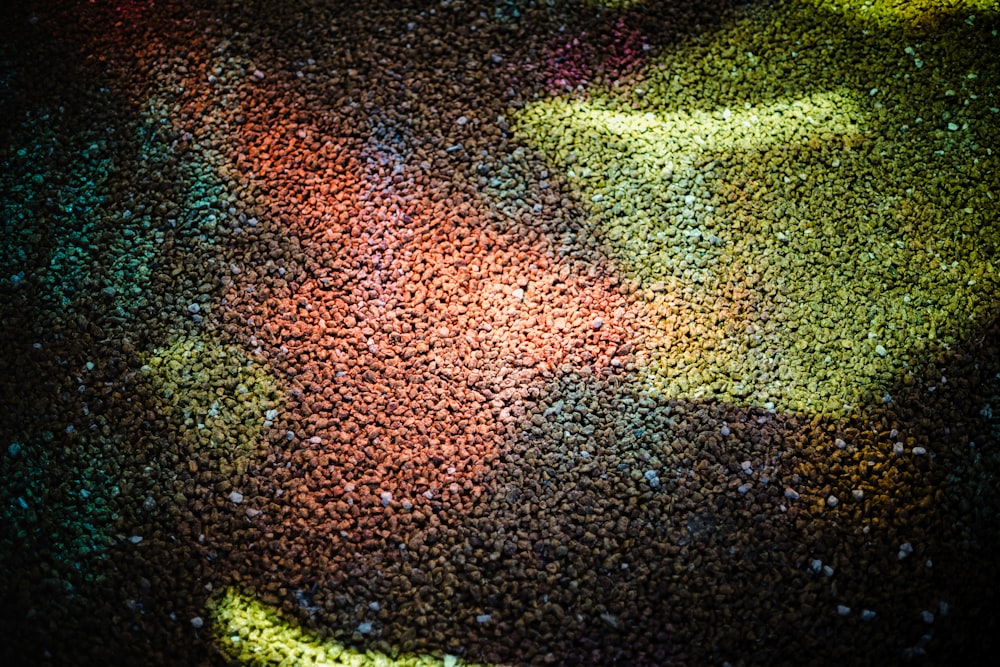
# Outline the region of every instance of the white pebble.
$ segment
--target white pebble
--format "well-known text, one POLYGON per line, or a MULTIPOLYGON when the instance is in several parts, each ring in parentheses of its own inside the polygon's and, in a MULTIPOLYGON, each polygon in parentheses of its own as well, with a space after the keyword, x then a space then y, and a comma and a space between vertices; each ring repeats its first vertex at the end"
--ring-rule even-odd
POLYGON ((867 609, 862 610, 860 617, 864 621, 870 621, 874 619, 877 615, 875 611, 867 609))
POLYGON ((731 434, 731 430, 727 424, 723 424, 720 430, 721 435, 725 437, 730 435, 731 434))
POLYGON ((925 448, 920 446, 915 446, 911 451, 913 455, 921 456, 926 454, 926 450, 925 448))
POLYGON ((861 501, 864 496, 863 490, 859 489, 853 489, 852 492, 852 497, 857 501, 861 501))
POLYGON ((823 568, 823 562, 819 559, 813 559, 810 563, 810 568, 812 572, 817 574, 821 572, 823 568))
POLYGON ((833 567, 829 565, 824 565, 822 569, 823 574, 827 577, 831 577, 834 575, 835 571, 833 567))
POLYGON ((603 319, 600 317, 596 317, 592 323, 592 327, 595 331, 599 330, 603 327, 604 323, 603 319))
POLYGON ((203 627, 204 623, 203 619, 199 616, 196 616, 190 619, 190 623, 195 629, 199 629, 203 627))
POLYGON ((837 611, 838 615, 843 616, 848 616, 851 612, 851 608, 847 606, 843 605, 837 605, 837 611))
POLYGON ((244 496, 239 492, 234 490, 229 493, 228 498, 233 503, 238 505, 244 500, 244 496))
POLYGON ((393 497, 391 492, 386 491, 380 493, 380 497, 381 501, 383 507, 387 507, 391 502, 393 497))
POLYGON ((925 610, 921 612, 921 617, 924 622, 928 624, 932 624, 935 619, 935 614, 929 610, 925 610))
POLYGON ((790 487, 786 487, 784 494, 786 499, 793 500, 797 500, 800 498, 800 494, 794 489, 790 487))
POLYGON ((138 535, 134 535, 129 538, 129 541, 133 544, 138 544, 142 542, 143 541, 143 537, 138 535))
POLYGON ((489 622, 492 618, 490 614, 481 614, 476 616, 476 621, 481 624, 489 622))
POLYGON ((845 449, 846 447, 846 442, 842 439, 840 438, 836 438, 834 443, 837 448, 840 449, 845 449))
POLYGON ((887 356, 887 351, 885 347, 880 344, 876 346, 875 351, 878 356, 883 357, 887 356))
POLYGON ((261 80, 265 77, 264 72, 259 69, 255 69, 253 75, 256 79, 261 80))
POLYGON ((838 506, 839 502, 838 498, 834 495, 831 494, 826 501, 827 505, 832 508, 838 506))
POLYGON ((357 632, 364 635, 372 633, 372 624, 368 622, 362 622, 357 628, 357 632))
POLYGON ((900 545, 899 550, 897 555, 899 560, 903 560, 904 559, 913 553, 913 548, 911 544, 907 542, 900 545))

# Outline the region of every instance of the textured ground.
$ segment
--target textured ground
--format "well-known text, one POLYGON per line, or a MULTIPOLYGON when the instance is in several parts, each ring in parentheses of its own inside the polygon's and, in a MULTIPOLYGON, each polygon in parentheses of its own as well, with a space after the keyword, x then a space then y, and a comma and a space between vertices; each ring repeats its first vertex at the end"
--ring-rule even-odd
POLYGON ((583 0, 396 2, 273 1, 23 0, 4 10, 0 26, 0 224, 0 656, 4 665, 439 664, 797 665, 982 664, 996 649, 1000 611, 995 573, 1000 563, 1000 323, 1000 200, 1000 10, 995 2, 588 2, 583 0))

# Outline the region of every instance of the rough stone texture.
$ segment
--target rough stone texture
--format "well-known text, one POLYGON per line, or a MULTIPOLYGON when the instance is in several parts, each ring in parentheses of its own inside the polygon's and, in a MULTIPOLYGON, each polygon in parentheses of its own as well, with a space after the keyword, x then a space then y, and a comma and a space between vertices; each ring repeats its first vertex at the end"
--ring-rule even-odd
POLYGON ((402 655, 405 663, 707 665, 977 664, 996 647, 998 607, 993 581, 1000 545, 1000 353, 997 342, 1000 83, 997 9, 979 1, 901 10, 898 3, 577 2, 572 0, 389 2, 41 1, 17 4, 0 23, 3 233, 0 282, 0 660, 4 665, 371 663, 402 655))

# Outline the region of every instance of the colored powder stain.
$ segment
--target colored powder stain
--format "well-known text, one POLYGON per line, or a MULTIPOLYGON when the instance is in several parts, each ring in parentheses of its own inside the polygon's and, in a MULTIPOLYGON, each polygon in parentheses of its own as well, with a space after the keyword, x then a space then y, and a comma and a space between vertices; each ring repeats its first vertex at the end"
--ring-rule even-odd
MULTIPOLYGON (((450 655, 439 656, 406 654, 393 657, 375 650, 362 651, 325 638, 320 634, 311 632, 275 609, 251 596, 229 587, 223 595, 212 603, 212 629, 217 648, 229 660, 248 667, 282 664, 293 664, 302 666, 345 667, 474 667, 474 664, 450 655)), ((361 623, 358 631, 371 632, 374 628, 369 624, 361 623)))
MULTIPOLYGON (((51 473, 65 460, 56 444, 56 434, 43 432, 16 444, 16 455, 11 447, 0 471, 0 484, 8 493, 9 501, 0 506, 0 520, 6 526, 3 542, 12 539, 14 544, 5 544, 5 553, 30 555, 31 560, 47 562, 67 592, 100 579, 114 541, 112 534, 116 526, 121 492, 118 484, 121 474, 118 456, 111 454, 124 448, 115 438, 102 438, 90 443, 93 451, 103 452, 101 456, 94 457, 87 466, 76 469, 72 477, 57 479, 51 473)), ((90 437, 82 436, 85 444, 90 437)))
POLYGON ((844 16, 848 21, 868 27, 887 28, 905 27, 910 28, 933 27, 941 21, 953 17, 965 19, 976 14, 997 15, 1000 7, 996 0, 799 0, 805 5, 844 16))
POLYGON ((599 36, 585 33, 565 41, 564 36, 552 46, 551 53, 540 66, 547 72, 546 86, 551 94, 586 87, 598 73, 605 82, 618 80, 631 70, 639 65, 646 50, 646 39, 642 32, 625 24, 624 20, 618 19, 609 34, 599 36))
MULTIPOLYGON (((37 165, 57 147, 54 129, 48 124, 64 122, 56 113, 41 115, 26 122, 21 132, 32 139, 14 152, 8 169, 0 176, 0 182, 14 203, 5 206, 4 215, 10 231, 0 244, 0 258, 9 273, 2 277, 17 285, 36 284, 43 304, 54 314, 92 309, 95 303, 109 316, 129 320, 148 303, 152 264, 158 254, 158 248, 177 221, 158 220, 135 195, 122 196, 119 185, 128 161, 113 155, 115 141, 106 139, 106 132, 91 128, 76 132, 77 150, 64 151, 75 157, 62 173, 48 178, 37 165)), ((170 148, 149 126, 138 125, 126 144, 135 148, 142 161, 141 177, 154 187, 163 172, 168 172, 170 148)), ((202 171, 187 166, 180 179, 190 183, 188 196, 199 200, 180 202, 179 210, 192 212, 187 217, 204 216, 198 193, 208 187, 201 183, 202 171)))
POLYGON ((243 472, 262 443, 264 432, 278 416, 281 406, 279 386, 264 366, 235 347, 192 336, 153 351, 145 360, 142 371, 152 393, 166 409, 173 426, 175 436, 194 452, 210 449, 218 453, 217 460, 232 467, 237 474, 243 472))
MULTIPOLYGON (((765 64, 748 49, 744 72, 707 72, 682 82, 672 73, 698 71, 686 58, 711 63, 711 54, 732 43, 753 44, 746 32, 756 24, 747 21, 694 54, 670 53, 643 73, 641 83, 628 92, 596 93, 586 101, 549 98, 513 114, 519 135, 562 171, 590 225, 602 237, 619 269, 644 288, 649 338, 655 349, 644 372, 650 389, 663 396, 703 400, 712 398, 806 413, 841 413, 864 401, 880 402, 887 388, 932 354, 957 342, 968 326, 985 321, 1000 289, 1000 279, 978 248, 996 246, 1000 230, 985 221, 996 218, 998 204, 974 178, 968 165, 977 147, 946 134, 914 131, 900 137, 895 128, 934 111, 920 108, 926 96, 914 94, 913 108, 898 109, 890 117, 877 89, 844 87, 845 76, 798 80, 784 71, 780 87, 765 64), (726 76, 732 89, 714 97, 734 104, 704 109, 702 92, 726 76), (803 91, 796 97, 768 93, 797 86, 803 91), (956 188, 968 188, 962 202, 949 195, 956 188), (830 217, 828 200, 843 201, 830 217), (734 103, 764 96, 759 104, 734 103), (938 157, 932 166, 923 161, 931 153, 938 157), (896 178, 903 164, 907 177, 896 178)), ((839 69, 822 53, 793 54, 803 73, 839 69)), ((981 76, 962 82, 987 92, 981 76)), ((891 40, 872 44, 875 49, 896 49, 891 40)), ((997 161, 980 152, 975 160, 997 161)))

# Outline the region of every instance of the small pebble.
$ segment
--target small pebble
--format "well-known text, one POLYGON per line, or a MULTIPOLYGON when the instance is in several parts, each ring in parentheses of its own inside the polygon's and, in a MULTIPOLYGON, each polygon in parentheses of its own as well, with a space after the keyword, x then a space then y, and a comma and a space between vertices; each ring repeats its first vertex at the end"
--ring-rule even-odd
POLYGON ((797 500, 800 498, 800 494, 794 489, 790 487, 786 487, 784 491, 784 495, 786 499, 793 500, 797 500))
POLYGON ((921 612, 921 617, 924 622, 928 624, 932 624, 935 619, 935 614, 929 610, 925 610, 921 612))
POLYGON ((911 544, 907 542, 900 545, 899 550, 897 555, 899 560, 903 560, 904 559, 913 553, 913 548, 911 544))
POLYGON ((836 507, 839 503, 838 498, 834 495, 829 495, 826 501, 827 505, 832 508, 836 507))
POLYGON ((204 625, 204 620, 199 616, 195 616, 190 619, 190 623, 193 628, 197 629, 201 629, 204 625))
POLYGON ((727 424, 723 424, 721 428, 720 429, 720 434, 725 437, 730 435, 731 434, 731 430, 729 426, 727 424))
POLYGON ((862 621, 870 621, 874 619, 877 614, 875 611, 867 609, 863 609, 860 615, 862 621))
POLYGON ((912 454, 917 456, 921 456, 926 454, 926 450, 925 448, 920 446, 916 446, 911 450, 912 454))
POLYGON ((864 491, 861 489, 853 489, 852 492, 852 497, 857 501, 861 501, 864 496, 864 491))
POLYGON ((838 615, 843 616, 848 616, 851 612, 851 608, 845 605, 837 605, 837 611, 838 615))
POLYGON ((229 493, 228 498, 231 502, 238 505, 243 502, 244 498, 243 494, 234 490, 229 493))

